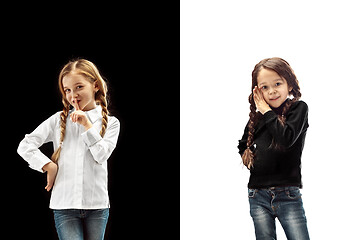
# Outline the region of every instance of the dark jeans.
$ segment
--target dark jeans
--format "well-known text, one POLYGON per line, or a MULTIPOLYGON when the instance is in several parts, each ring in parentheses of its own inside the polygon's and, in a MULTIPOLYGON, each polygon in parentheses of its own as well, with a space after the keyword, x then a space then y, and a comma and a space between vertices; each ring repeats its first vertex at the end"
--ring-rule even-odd
POLYGON ((107 207, 106 209, 88 210, 73 209, 57 210, 53 210, 54 214, 55 224, 59 239, 62 240, 103 240, 108 219, 109 215, 109 210, 107 207))
POLYGON ((248 192, 250 207, 250 214, 254 222, 256 238, 258 240, 276 240, 275 218, 277 217, 284 230, 288 240, 306 240, 310 239, 307 227, 307 222, 303 205, 300 191, 298 187, 275 187, 277 188, 259 189, 249 189, 248 192))

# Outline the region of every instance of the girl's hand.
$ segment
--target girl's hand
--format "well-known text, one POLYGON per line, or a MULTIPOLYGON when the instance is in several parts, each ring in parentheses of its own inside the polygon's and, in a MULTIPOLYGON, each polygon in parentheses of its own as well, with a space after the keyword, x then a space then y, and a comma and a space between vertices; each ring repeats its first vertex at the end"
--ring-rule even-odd
POLYGON ((47 171, 47 184, 45 188, 48 192, 50 191, 53 186, 57 173, 58 169, 58 167, 54 162, 50 162, 44 166, 43 169, 45 171, 47 171))
POLYGON ((85 113, 82 110, 81 111, 79 106, 76 100, 74 106, 75 107, 75 111, 74 112, 70 114, 70 117, 73 122, 76 122, 84 126, 86 130, 87 130, 92 127, 92 125, 90 121, 88 119, 85 113))
POLYGON ((257 109, 264 115, 266 112, 271 110, 270 106, 267 104, 260 89, 256 86, 255 87, 253 91, 253 96, 256 106, 257 109))

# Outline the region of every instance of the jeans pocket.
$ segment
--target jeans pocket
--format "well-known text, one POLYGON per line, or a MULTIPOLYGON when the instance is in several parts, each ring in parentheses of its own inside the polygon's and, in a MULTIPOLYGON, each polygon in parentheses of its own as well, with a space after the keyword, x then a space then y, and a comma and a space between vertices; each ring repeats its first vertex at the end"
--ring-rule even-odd
POLYGON ((258 190, 256 189, 248 189, 248 197, 251 198, 255 198, 256 194, 258 190))
POLYGON ((289 188, 287 191, 286 189, 286 194, 289 199, 295 199, 293 200, 301 198, 302 195, 299 188, 297 187, 293 187, 289 188))

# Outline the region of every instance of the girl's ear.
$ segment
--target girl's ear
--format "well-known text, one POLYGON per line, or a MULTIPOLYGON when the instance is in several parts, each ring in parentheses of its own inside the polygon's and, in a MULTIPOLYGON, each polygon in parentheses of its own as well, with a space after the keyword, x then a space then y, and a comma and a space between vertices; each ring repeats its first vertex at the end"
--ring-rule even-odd
POLYGON ((289 87, 289 94, 293 89, 293 87, 289 87))
POLYGON ((94 86, 95 93, 99 91, 98 80, 97 79, 94 83, 93 82, 94 86))

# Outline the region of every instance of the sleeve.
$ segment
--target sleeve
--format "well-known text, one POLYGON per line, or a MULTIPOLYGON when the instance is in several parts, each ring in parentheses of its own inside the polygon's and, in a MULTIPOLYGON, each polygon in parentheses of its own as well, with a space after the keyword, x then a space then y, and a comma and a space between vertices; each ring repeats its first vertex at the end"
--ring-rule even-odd
POLYGON ((39 149, 43 144, 49 142, 53 140, 55 124, 56 124, 56 114, 55 114, 49 118, 42 123, 30 134, 26 134, 24 139, 20 143, 17 150, 18 154, 26 161, 28 162, 30 168, 38 171, 43 173, 42 167, 51 161, 47 156, 42 153, 39 149))
POLYGON ((115 149, 120 130, 120 124, 119 120, 114 117, 112 117, 109 121, 104 137, 101 137, 100 133, 93 127, 86 131, 87 132, 82 133, 82 137, 85 143, 88 147, 94 159, 97 163, 101 164, 107 160, 110 156, 114 149, 115 149))
POLYGON ((249 122, 246 126, 241 140, 239 140, 238 149, 239 149, 239 153, 242 157, 242 155, 246 149, 247 147, 247 143, 248 133, 249 129, 248 126, 249 122))
POLYGON ((286 120, 284 125, 281 124, 276 113, 272 111, 267 111, 264 115, 266 126, 268 130, 276 142, 287 148, 291 147, 297 140, 302 133, 304 129, 308 128, 308 107, 306 103, 302 101, 298 101, 291 106, 287 115, 286 120))

